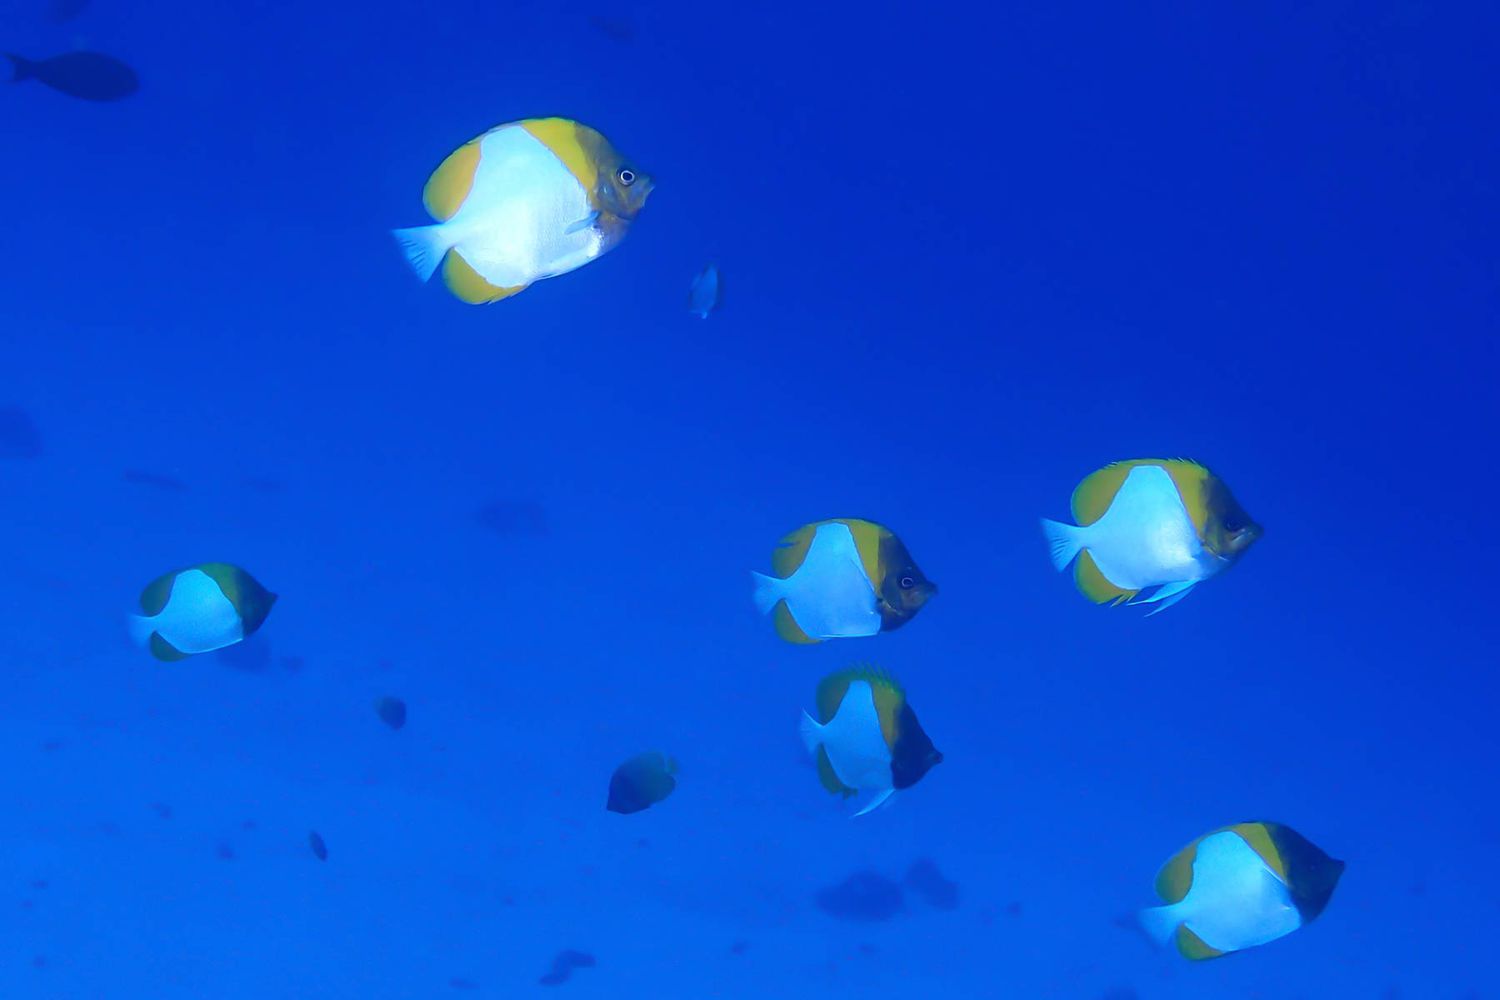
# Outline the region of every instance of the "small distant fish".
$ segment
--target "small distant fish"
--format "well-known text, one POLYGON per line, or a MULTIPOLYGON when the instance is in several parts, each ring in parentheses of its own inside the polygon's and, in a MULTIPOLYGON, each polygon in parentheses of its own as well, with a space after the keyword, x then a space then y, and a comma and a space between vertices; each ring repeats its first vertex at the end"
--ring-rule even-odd
POLYGON ((407 710, 404 701, 396 697, 386 696, 376 700, 374 704, 375 711, 381 720, 393 730, 399 730, 405 725, 407 717, 407 710))
POLYGON ((1182 956, 1199 961, 1268 943, 1308 924, 1323 912, 1345 868, 1345 862, 1334 859, 1288 826, 1270 822, 1246 822, 1223 828, 1198 838, 1167 861, 1156 877, 1156 891, 1167 905, 1142 910, 1139 916, 1145 932, 1163 945, 1174 943, 1182 956))
POLYGON ((633 40, 635 36, 635 25, 631 20, 624 18, 601 16, 603 15, 590 15, 588 19, 591 25, 607 38, 620 43, 627 43, 633 40))
POLYGON ((575 969, 595 967, 596 959, 590 954, 572 949, 564 949, 553 960, 551 969, 537 981, 542 985, 559 985, 567 981, 575 969))
POLYGON ((133 484, 153 487, 168 492, 187 492, 188 488, 186 484, 174 478, 159 474, 141 470, 127 469, 122 473, 122 478, 125 482, 133 484))
POLYGON ((0 458, 11 459, 35 459, 42 455, 41 435, 34 421, 25 410, 14 406, 0 406, 0 458))
POLYGON ((755 604, 762 614, 771 613, 779 636, 792 643, 810 643, 832 638, 869 636, 899 628, 913 618, 938 588, 925 577, 900 539, 887 527, 864 519, 842 518, 811 523, 784 537, 772 555, 774 577, 752 572, 755 604))
POLYGON ((871 871, 858 871, 836 885, 819 890, 815 897, 816 906, 825 913, 838 919, 855 922, 884 922, 905 909, 901 886, 882 875, 871 871))
POLYGON ((423 202, 436 225, 393 231, 417 277, 426 282, 441 267, 445 284, 458 299, 471 304, 492 303, 516 294, 538 280, 567 273, 585 265, 621 243, 654 186, 651 177, 629 163, 600 132, 570 119, 528 119, 501 125, 463 145, 445 159, 426 183, 423 202))
POLYGON ((311 831, 308 836, 308 840, 309 846, 314 856, 321 861, 326 861, 328 856, 328 852, 325 841, 317 831, 311 831))
POLYGON ((12 83, 33 79, 67 96, 90 101, 112 101, 132 95, 139 89, 139 80, 134 70, 116 58, 96 52, 75 51, 41 60, 30 60, 12 53, 3 53, 13 64, 12 83))
POLYGON ((50 0, 47 6, 47 17, 54 22, 63 22, 71 20, 76 17, 88 6, 89 0, 50 0))
POLYGON ((904 886, 921 896, 932 908, 940 910, 952 910, 958 907, 959 892, 957 883, 945 878, 931 859, 922 858, 914 862, 908 870, 903 880, 904 886))
POLYGON ((623 814, 639 812, 665 799, 675 790, 678 767, 676 760, 662 753, 653 751, 643 753, 631 758, 620 765, 611 776, 606 806, 607 810, 623 814))
POLYGON ((502 536, 541 536, 547 533, 546 512, 539 503, 521 500, 496 500, 485 505, 476 512, 475 516, 479 523, 502 536))
POLYGON ((190 655, 220 649, 246 639, 263 624, 278 596, 267 590, 244 569, 225 563, 207 563, 163 575, 143 589, 139 602, 144 615, 131 615, 131 634, 137 643, 148 647, 157 659, 165 661, 181 660, 190 655))
POLYGON ((719 271, 715 264, 709 263, 699 273, 694 280, 690 289, 688 300, 688 310, 703 319, 707 319, 720 303, 721 297, 721 283, 719 271))
POLYGON ((1061 571, 1077 558, 1073 573, 1078 590, 1097 604, 1155 604, 1152 615, 1182 600, 1197 584, 1230 568, 1264 532, 1239 505, 1223 481, 1199 463, 1187 460, 1140 459, 1113 463, 1085 478, 1074 491, 1071 504, 1076 526, 1042 518, 1055 569, 1061 571))
POLYGON ((819 778, 826 790, 847 798, 863 792, 872 796, 855 815, 864 815, 886 803, 896 791, 910 788, 943 758, 920 725, 901 687, 887 674, 873 667, 861 666, 830 675, 819 684, 816 696, 818 718, 803 712, 800 730, 805 747, 817 759, 819 778))

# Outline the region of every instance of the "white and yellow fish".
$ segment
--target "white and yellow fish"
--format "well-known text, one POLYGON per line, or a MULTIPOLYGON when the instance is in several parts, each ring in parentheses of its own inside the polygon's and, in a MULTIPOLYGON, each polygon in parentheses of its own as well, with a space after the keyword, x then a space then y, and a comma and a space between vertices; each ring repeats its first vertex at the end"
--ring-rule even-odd
POLYGON ((1143 459, 1113 463, 1085 478, 1072 495, 1072 512, 1079 526, 1041 519, 1055 566, 1060 572, 1076 559, 1074 573, 1077 589, 1096 603, 1156 603, 1151 615, 1181 600, 1195 585, 1228 569, 1264 532, 1238 504, 1225 484, 1205 467, 1189 460, 1143 459))
POLYGON ((131 633, 136 642, 147 647, 158 660, 169 661, 181 660, 190 655, 224 648, 245 639, 261 626, 277 598, 244 570, 226 563, 207 563, 161 576, 143 589, 139 601, 143 614, 131 616, 131 633))
POLYGON ((938 588, 921 573, 901 540, 885 526, 863 519, 843 518, 811 523, 784 537, 773 555, 774 577, 752 572, 755 602, 761 613, 772 613, 778 634, 789 642, 810 643, 832 638, 869 636, 896 629, 912 619, 938 588))
POLYGON ((1199 838, 1172 857, 1157 874, 1156 890, 1167 905, 1142 910, 1140 920, 1148 934, 1163 945, 1174 943, 1181 954, 1197 961, 1268 943, 1308 924, 1323 912, 1345 868, 1345 862, 1334 859, 1288 826, 1270 822, 1248 822, 1226 827, 1199 838))
POLYGON ((869 794, 868 802, 854 815, 863 815, 883 805, 896 791, 909 788, 943 759, 919 723, 901 687, 887 674, 873 667, 855 667, 826 677, 817 687, 817 719, 804 711, 800 729, 806 749, 816 758, 820 781, 829 792, 848 798, 857 794, 869 794))
POLYGON ((573 271, 612 249, 622 241, 653 187, 653 179, 630 164, 598 131, 567 118, 527 119, 497 126, 454 151, 434 172, 424 188, 424 206, 439 224, 393 231, 417 275, 425 282, 441 267, 446 285, 460 300, 476 304, 492 302, 514 295, 535 281, 573 271))

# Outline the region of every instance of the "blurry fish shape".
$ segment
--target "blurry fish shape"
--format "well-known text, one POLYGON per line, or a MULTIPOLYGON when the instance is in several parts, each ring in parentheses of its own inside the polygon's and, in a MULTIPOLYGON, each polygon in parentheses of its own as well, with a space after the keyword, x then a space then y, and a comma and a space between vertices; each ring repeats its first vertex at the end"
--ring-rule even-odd
POLYGON ((792 643, 810 643, 832 638, 869 636, 896 629, 911 620, 938 588, 921 573, 901 540, 885 526, 862 519, 836 519, 811 523, 784 537, 773 555, 774 577, 752 572, 755 604, 761 613, 772 613, 778 635, 792 643))
POLYGON ((404 701, 395 697, 386 696, 376 700, 374 707, 377 714, 382 721, 393 730, 399 730, 405 725, 407 718, 407 709, 404 701))
POLYGON ((573 271, 620 244, 653 188, 653 179, 629 163, 598 131, 572 120, 547 117, 499 125, 456 150, 434 172, 424 188, 424 206, 439 224, 393 231, 417 275, 425 282, 441 267, 446 286, 462 301, 476 304, 494 302, 521 291, 535 281, 573 271))
POLYGON ((934 862, 926 858, 921 858, 914 862, 908 870, 903 880, 905 887, 917 893, 931 906, 940 910, 952 910, 958 908, 959 898, 959 889, 956 883, 944 877, 934 862))
POLYGON ((568 980, 575 969, 596 967, 596 959, 590 954, 574 949, 564 949, 555 956, 548 972, 538 979, 538 984, 550 986, 560 985, 568 980))
POLYGON ((152 487, 167 492, 179 493, 188 491, 188 486, 180 480, 157 473, 143 470, 127 469, 122 473, 122 478, 125 482, 133 484, 152 487))
POLYGON ((1180 953, 1189 959, 1206 959, 1264 944, 1293 932, 1316 918, 1325 908, 1346 864, 1334 859, 1289 827, 1270 822, 1248 822, 1226 827, 1199 838, 1172 857, 1156 876, 1156 892, 1168 905, 1142 910, 1139 917, 1146 932, 1163 945, 1174 942, 1180 953))
POLYGON ((171 661, 233 645, 254 633, 264 622, 278 596, 267 590, 243 569, 226 563, 207 563, 163 575, 145 588, 139 598, 143 615, 131 616, 131 633, 136 642, 147 646, 158 660, 171 661))
POLYGON ((690 289, 688 304, 689 311, 703 319, 707 319, 720 303, 721 295, 721 283, 719 271, 715 264, 709 263, 699 273, 694 280, 690 289))
POLYGON ((606 806, 607 810, 623 814, 639 812, 665 799, 676 789, 677 760, 659 752, 652 751, 640 754, 624 762, 616 769, 611 778, 606 806))
POLYGON ((114 57, 95 52, 75 51, 41 60, 32 60, 10 53, 3 54, 13 63, 13 83, 33 79, 65 95, 90 101, 108 101, 120 99, 135 93, 139 87, 138 77, 132 68, 114 57))
POLYGON ((312 852, 317 859, 321 861, 326 861, 328 856, 328 851, 324 840, 319 833, 315 831, 311 831, 308 838, 309 846, 312 852))
POLYGON ((890 919, 904 909, 904 897, 901 886, 877 872, 862 870, 854 873, 836 885, 819 890, 815 896, 815 903, 819 909, 830 916, 846 921, 866 923, 882 922, 890 919))
POLYGON ((47 7, 47 17, 54 22, 64 22, 75 18, 88 6, 89 0, 49 0, 47 7))
POLYGON ((40 431, 31 416, 23 409, 13 406, 0 406, 0 458, 17 459, 34 459, 40 457, 43 451, 40 431))
POLYGON ((1238 504, 1223 481, 1199 463, 1187 460, 1143 459, 1113 463, 1085 478, 1072 495, 1072 513, 1079 527, 1042 518, 1054 565, 1060 572, 1076 559, 1074 575, 1078 590, 1097 604, 1155 603, 1152 615, 1180 601, 1199 583, 1228 569, 1264 532, 1238 504))
POLYGON ((800 730, 805 747, 816 758, 820 780, 827 791, 847 798, 864 792, 872 797, 855 815, 863 815, 883 805, 897 791, 911 787, 943 759, 921 726, 901 687, 887 674, 875 667, 859 666, 831 675, 820 683, 816 692, 817 718, 803 712, 800 730))

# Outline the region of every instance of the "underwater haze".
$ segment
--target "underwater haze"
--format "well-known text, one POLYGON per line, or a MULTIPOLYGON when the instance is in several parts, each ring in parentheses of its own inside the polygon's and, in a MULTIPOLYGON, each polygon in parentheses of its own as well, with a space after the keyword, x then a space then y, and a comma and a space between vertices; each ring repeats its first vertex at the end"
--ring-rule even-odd
MULTIPOLYGON (((0 274, 0 608, 0 802, 0 998, 1050 998, 1163 1000, 1500 999, 1500 809, 1494 592, 1500 176, 1500 9, 1412 0, 1222 5, 487 2, 327 4, 0 0, 0 48, 28 62, 88 51, 0 87, 7 242, 0 274), (445 157, 494 126, 550 116, 586 122, 655 186, 618 246, 493 305, 472 305, 414 275, 391 231, 431 224, 422 188, 445 157), (1053 568, 1039 518, 1067 521, 1074 487, 1110 462, 1155 457, 1203 462, 1265 531, 1241 560, 1168 609, 1095 605, 1053 568), (1246 820, 1284 823, 1348 866, 1320 917, 1282 939, 1196 962, 1140 933, 1159 867, 1195 838, 1246 820), (888 525, 938 589, 914 620, 872 636, 788 643, 751 597, 786 534, 832 517, 888 525), (798 731, 823 678, 864 662, 895 676, 943 760, 870 814, 832 793, 798 731), (210 562, 236 566, 278 596, 258 631, 221 649, 163 661, 130 636, 153 580, 210 562), (633 812, 606 809, 616 768, 642 754, 675 761, 675 788, 633 812), (689 287, 712 262, 724 291, 706 319, 689 310, 689 287)), ((553 236, 581 239, 613 219, 608 206, 553 236)), ((501 171, 495 202, 532 215, 501 171)))

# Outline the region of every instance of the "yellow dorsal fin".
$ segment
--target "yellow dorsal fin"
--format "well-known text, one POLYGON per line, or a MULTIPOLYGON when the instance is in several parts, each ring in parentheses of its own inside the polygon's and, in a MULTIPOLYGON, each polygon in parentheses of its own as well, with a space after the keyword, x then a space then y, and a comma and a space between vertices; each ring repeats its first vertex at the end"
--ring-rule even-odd
POLYGON ((1076 488, 1071 499, 1071 508, 1076 523, 1082 526, 1090 525, 1105 514, 1130 470, 1140 465, 1154 464, 1155 460, 1146 459, 1115 462, 1100 469, 1086 477, 1076 488))
POLYGON ((525 285, 508 288, 492 285, 475 271, 456 249, 450 249, 445 257, 443 264, 443 278, 450 291, 459 299, 469 304, 483 304, 498 301, 524 290, 525 285))
POLYGON ((1139 591, 1122 589, 1108 580, 1099 569, 1089 552, 1085 550, 1079 554, 1074 567, 1075 584, 1080 592, 1097 604, 1116 604, 1135 596, 1139 591))
POLYGON ((1184 923, 1179 926, 1176 932, 1176 944, 1179 951, 1184 957, 1193 960, 1205 960, 1220 957, 1225 953, 1208 945, 1184 923))
POLYGON ((1174 904, 1183 900, 1191 888, 1194 862, 1198 846, 1203 838, 1199 838, 1185 847, 1166 862, 1156 876, 1155 889, 1162 900, 1169 904, 1174 904))
POLYGON ((856 794, 856 790, 844 785, 832 766, 831 761, 824 746, 820 744, 816 753, 818 774, 823 787, 830 792, 847 798, 856 794))
POLYGON ((588 135, 592 130, 572 120, 563 118, 530 119, 519 124, 550 149, 574 176, 593 200, 598 182, 598 169, 585 144, 598 134, 588 135))
POLYGON ((445 222, 456 214, 471 190, 481 157, 481 143, 483 135, 458 148, 445 159, 432 174, 425 187, 423 195, 425 208, 436 221, 445 222))
POLYGON ((816 700, 821 722, 825 724, 833 719, 847 693, 851 682, 862 680, 870 685, 883 736, 888 747, 894 746, 899 734, 897 723, 901 707, 904 702, 904 691, 891 676, 880 668, 867 664, 859 664, 826 677, 819 684, 816 700))
POLYGON ((784 599, 777 602, 773 612, 773 622, 778 635, 785 640, 797 644, 816 644, 819 640, 809 636, 797 623, 784 599))
POLYGON ((139 599, 140 606, 144 614, 148 616, 154 616, 160 613, 165 608, 178 575, 178 570, 159 577, 143 589, 139 599))
POLYGON ((781 539, 772 555, 773 574, 784 579, 792 576, 801 566, 806 556, 817 528, 825 521, 806 525, 788 534, 781 539))
POLYGON ((1241 837, 1281 879, 1285 883, 1289 882, 1286 865, 1265 824, 1258 822, 1246 822, 1224 828, 1241 837))
POLYGON ((861 519, 839 519, 850 531, 867 577, 874 588, 878 591, 882 584, 882 573, 879 561, 882 537, 890 532, 877 523, 861 519))

